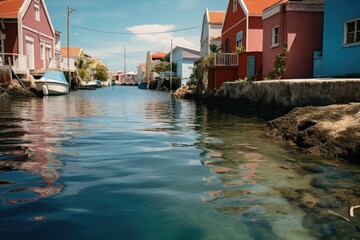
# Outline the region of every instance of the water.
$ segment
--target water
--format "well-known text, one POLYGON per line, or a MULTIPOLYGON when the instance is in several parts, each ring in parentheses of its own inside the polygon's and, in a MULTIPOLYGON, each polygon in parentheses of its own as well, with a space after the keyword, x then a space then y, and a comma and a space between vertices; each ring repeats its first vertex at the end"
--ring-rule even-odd
POLYGON ((0 239, 200 239, 356 239, 359 233, 360 211, 353 218, 349 216, 349 207, 360 204, 359 177, 360 167, 341 161, 324 159, 302 154, 294 148, 266 136, 264 132, 265 122, 257 118, 241 114, 227 113, 189 101, 172 101, 168 93, 142 90, 131 87, 111 87, 90 91, 78 91, 66 96, 46 97, 42 99, 0 101, 0 239), (335 214, 349 218, 349 222, 335 214))

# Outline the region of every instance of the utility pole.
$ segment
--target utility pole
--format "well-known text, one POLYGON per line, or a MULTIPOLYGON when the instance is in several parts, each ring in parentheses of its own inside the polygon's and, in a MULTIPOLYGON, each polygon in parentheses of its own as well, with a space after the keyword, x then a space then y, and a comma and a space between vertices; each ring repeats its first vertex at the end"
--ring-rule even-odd
POLYGON ((124 85, 126 81, 126 44, 124 44, 124 85))
POLYGON ((69 91, 71 91, 71 77, 70 64, 69 60, 70 50, 70 14, 76 9, 72 9, 69 4, 68 6, 67 13, 67 63, 68 71, 69 87, 69 91))
POLYGON ((171 37, 171 44, 170 59, 170 85, 169 90, 171 94, 172 84, 172 71, 173 73, 172 64, 173 66, 172 61, 173 61, 172 57, 173 53, 172 54, 173 48, 173 40, 171 37))

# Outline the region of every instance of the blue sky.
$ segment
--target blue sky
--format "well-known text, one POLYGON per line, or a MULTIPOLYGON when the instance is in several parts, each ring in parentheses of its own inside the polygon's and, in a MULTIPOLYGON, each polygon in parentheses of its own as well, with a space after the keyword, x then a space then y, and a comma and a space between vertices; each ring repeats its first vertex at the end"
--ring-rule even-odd
POLYGON ((85 52, 96 58, 99 58, 107 65, 111 72, 115 72, 124 69, 124 45, 126 45, 126 53, 127 71, 134 70, 139 63, 144 63, 146 58, 146 53, 148 50, 152 53, 159 51, 166 52, 170 52, 170 43, 172 38, 174 47, 177 45, 200 49, 200 40, 202 20, 205 9, 221 11, 226 11, 228 0, 222 0, 108 0, 99 1, 83 0, 61 1, 57 0, 45 0, 54 28, 62 33, 62 45, 66 47, 67 41, 66 14, 68 4, 76 11, 71 13, 71 22, 70 45, 82 47, 85 52), (195 29, 169 33, 147 34, 137 34, 135 33, 161 32, 165 32, 195 27, 195 29), (97 31, 112 32, 112 34, 108 33, 99 32, 97 31), (91 31, 83 29, 91 29, 91 31))

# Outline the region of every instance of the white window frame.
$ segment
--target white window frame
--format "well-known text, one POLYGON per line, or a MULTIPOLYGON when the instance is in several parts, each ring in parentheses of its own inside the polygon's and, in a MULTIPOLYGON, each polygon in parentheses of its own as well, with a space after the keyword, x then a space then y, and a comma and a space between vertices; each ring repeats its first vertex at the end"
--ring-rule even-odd
POLYGON ((347 46, 359 45, 360 43, 360 18, 356 18, 358 19, 353 19, 345 22, 344 25, 344 45, 347 46), (354 41, 352 42, 348 42, 348 24, 350 23, 354 23, 354 33, 353 31, 354 37, 354 41), (357 38, 359 38, 359 41, 356 41, 357 38))
POLYGON ((280 38, 280 33, 278 24, 277 26, 273 27, 272 30, 272 38, 271 42, 272 40, 271 48, 274 48, 279 46, 280 38), (277 30, 277 35, 276 32, 276 28, 277 30), (277 42, 276 40, 277 38, 277 42))
POLYGON ((36 21, 40 21, 40 4, 37 2, 34 3, 35 18, 36 21))
POLYGON ((238 4, 238 0, 233 0, 233 12, 234 14, 237 10, 238 4))
POLYGON ((45 43, 43 42, 40 43, 40 48, 41 60, 44 60, 45 50, 45 43))

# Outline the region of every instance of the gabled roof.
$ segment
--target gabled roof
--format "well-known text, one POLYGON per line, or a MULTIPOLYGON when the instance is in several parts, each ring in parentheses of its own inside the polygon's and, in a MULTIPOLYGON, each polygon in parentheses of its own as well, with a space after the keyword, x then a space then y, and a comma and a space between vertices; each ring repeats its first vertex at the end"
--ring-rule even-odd
MULTIPOLYGON (((82 48, 78 47, 69 47, 69 57, 81 57, 83 55, 82 48)), ((67 51, 67 47, 62 47, 61 50, 61 55, 62 57, 66 57, 68 56, 67 51)))
POLYGON ((265 9, 279 2, 279 0, 238 0, 246 5, 243 7, 245 7, 249 15, 257 15, 261 16, 264 9, 265 9))
POLYGON ((0 18, 9 19, 18 18, 19 12, 23 4, 24 4, 24 0, 0 0, 0 18))
POLYGON ((209 24, 216 25, 222 25, 225 17, 226 12, 224 11, 208 11, 209 17, 209 21, 208 19, 209 24))

